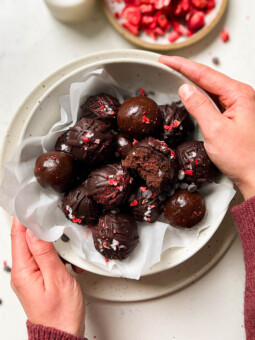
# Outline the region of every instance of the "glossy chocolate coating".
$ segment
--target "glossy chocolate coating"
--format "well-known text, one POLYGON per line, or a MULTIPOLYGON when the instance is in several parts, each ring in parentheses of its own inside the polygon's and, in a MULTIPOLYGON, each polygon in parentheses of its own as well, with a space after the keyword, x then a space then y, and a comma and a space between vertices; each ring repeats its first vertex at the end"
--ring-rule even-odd
POLYGON ((67 140, 69 132, 69 130, 65 132, 57 139, 55 146, 55 150, 58 151, 66 153, 71 154, 72 147, 67 144, 67 140))
POLYGON ((98 225, 93 228, 92 232, 94 243, 96 250, 102 254, 105 258, 110 259, 114 259, 121 260, 126 258, 130 255, 137 245, 139 241, 138 233, 137 224, 135 220, 132 216, 126 214, 109 212, 100 218, 98 225))
POLYGON ((176 154, 178 159, 179 165, 181 170, 184 170, 185 174, 185 182, 194 183, 198 185, 209 182, 212 182, 215 178, 217 174, 217 170, 216 168, 209 158, 205 150, 203 141, 189 141, 179 145, 176 149, 176 154))
POLYGON ((122 161, 122 165, 125 167, 136 170, 140 176, 144 179, 147 185, 153 192, 158 193, 163 191, 167 191, 171 188, 171 184, 175 182, 177 178, 177 171, 178 171, 176 159, 174 151, 167 146, 166 143, 155 139, 155 138, 150 137, 144 140, 143 140, 136 145, 129 153, 126 158, 122 161))
POLYGON ((189 114, 181 102, 174 102, 170 105, 160 105, 159 108, 162 115, 162 124, 163 128, 162 137, 171 147, 174 147, 182 142, 187 137, 190 132, 194 130, 194 124, 189 114))
POLYGON ((90 173, 88 178, 86 182, 86 186, 88 189, 89 195, 98 203, 102 205, 105 209, 110 210, 125 204, 130 194, 132 186, 132 179, 128 170, 123 168, 119 162, 114 164, 108 164, 94 170, 90 173))
POLYGON ((73 182, 74 168, 73 160, 72 156, 62 152, 53 151, 53 152, 44 153, 37 158, 35 165, 34 174, 38 182, 41 186, 45 188, 49 187, 53 188, 56 192, 66 192, 71 186, 73 182))
POLYGON ((139 139, 143 138, 147 136, 152 136, 158 134, 162 118, 158 106, 152 99, 142 96, 127 99, 121 106, 118 112, 117 117, 117 123, 120 130, 128 136, 134 138, 139 139))
POLYGON ((121 104, 120 103, 116 98, 108 94, 103 93, 97 95, 91 96, 87 99, 85 103, 81 106, 82 113, 81 114, 81 118, 85 117, 88 118, 96 118, 102 120, 106 122, 111 122, 116 119, 117 113, 119 109, 121 104))
POLYGON ((74 188, 78 186, 84 182, 87 178, 90 172, 91 172, 91 168, 85 163, 80 161, 74 161, 74 182, 72 188, 74 188))
POLYGON ((133 145, 130 139, 127 138, 124 134, 120 133, 116 136, 116 142, 117 152, 119 152, 121 154, 122 158, 125 158, 129 152, 133 147, 133 145))
POLYGON ((67 194, 64 198, 62 202, 62 209, 66 217, 71 221, 82 225, 91 224, 96 224, 100 215, 102 208, 93 200, 88 196, 88 192, 84 184, 83 184, 78 187, 67 194))
POLYGON ((191 193, 185 190, 179 190, 165 203, 164 208, 164 215, 168 220, 171 226, 178 227, 186 228, 190 228, 196 225, 202 220, 205 215, 206 209, 206 204, 204 198, 197 192, 191 193))
POLYGON ((110 157, 115 148, 114 140, 115 138, 110 126, 102 121, 95 119, 87 118, 83 118, 70 129, 67 140, 67 144, 73 149, 71 150, 73 157, 77 160, 82 161, 89 165, 99 164, 103 162, 110 157))
POLYGON ((151 190, 146 186, 140 186, 130 198, 129 201, 130 210, 136 221, 152 223, 156 221, 163 211, 163 202, 159 199, 159 195, 153 194, 151 190))

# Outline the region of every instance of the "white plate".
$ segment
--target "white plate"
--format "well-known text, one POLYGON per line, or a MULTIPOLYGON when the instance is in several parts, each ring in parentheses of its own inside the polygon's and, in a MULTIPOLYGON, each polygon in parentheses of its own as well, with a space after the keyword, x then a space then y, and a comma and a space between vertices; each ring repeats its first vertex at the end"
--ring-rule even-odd
MULTIPOLYGON (((55 73, 44 81, 34 90, 23 104, 15 116, 10 126, 11 134, 7 135, 4 144, 1 160, 1 166, 7 160, 9 156, 20 141, 31 136, 45 135, 50 128, 59 118, 59 108, 58 99, 61 95, 69 93, 69 88, 70 84, 80 79, 81 74, 97 69, 104 65, 108 72, 119 82, 121 86, 136 89, 141 87, 158 92, 163 92, 167 91, 172 94, 177 94, 179 86, 185 82, 193 83, 178 73, 163 65, 157 63, 158 55, 153 53, 134 50, 122 50, 98 53, 77 61, 73 64, 77 67, 67 66, 55 73)), ((162 254, 161 261, 145 272, 144 275, 154 274, 161 271, 171 268, 185 261, 197 252, 210 239, 217 229, 219 225, 214 225, 201 232, 197 240, 188 247, 184 248, 173 248, 168 250, 162 254)), ((109 276, 106 272, 76 256, 68 244, 58 241, 55 246, 59 252, 66 260, 94 273, 109 276)), ((226 177, 222 175, 220 182, 228 185, 233 186, 232 182, 226 177)))

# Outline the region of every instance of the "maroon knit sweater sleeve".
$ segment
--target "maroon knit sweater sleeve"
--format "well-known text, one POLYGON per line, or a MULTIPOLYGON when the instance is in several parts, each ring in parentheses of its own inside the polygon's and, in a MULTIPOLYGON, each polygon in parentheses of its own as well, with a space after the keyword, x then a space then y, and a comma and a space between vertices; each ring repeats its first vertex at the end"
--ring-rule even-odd
POLYGON ((28 340, 82 340, 88 340, 84 338, 80 338, 67 333, 54 328, 47 327, 40 325, 34 324, 27 320, 27 324, 26 322, 28 333, 28 340))
POLYGON ((235 219, 240 235, 242 243, 244 258, 246 274, 245 290, 244 307, 244 313, 246 336, 247 340, 255 340, 255 196, 241 204, 235 207, 231 211, 235 219))

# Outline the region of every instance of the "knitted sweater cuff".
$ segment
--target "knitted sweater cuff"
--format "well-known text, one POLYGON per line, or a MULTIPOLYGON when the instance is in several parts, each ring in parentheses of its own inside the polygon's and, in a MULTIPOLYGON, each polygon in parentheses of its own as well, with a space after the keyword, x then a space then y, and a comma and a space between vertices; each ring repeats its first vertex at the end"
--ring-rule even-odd
POLYGON ((28 340, 88 340, 84 338, 80 338, 54 328, 44 326, 31 323, 28 319, 25 325, 27 325, 28 335, 28 340))
POLYGON ((241 204, 232 208, 231 213, 233 214, 242 240, 249 243, 250 242, 254 242, 255 230, 254 225, 255 227, 255 196, 241 204))

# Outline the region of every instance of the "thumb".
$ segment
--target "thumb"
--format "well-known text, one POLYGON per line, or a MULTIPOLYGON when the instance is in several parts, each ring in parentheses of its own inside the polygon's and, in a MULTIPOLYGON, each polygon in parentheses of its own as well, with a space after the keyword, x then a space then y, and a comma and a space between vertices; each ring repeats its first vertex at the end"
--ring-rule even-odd
POLYGON ((215 126, 221 123, 221 113, 216 109, 208 98, 196 87, 188 84, 183 84, 179 89, 179 95, 181 99, 187 110, 197 122, 201 130, 204 137, 206 138, 211 131, 213 131, 215 126))
POLYGON ((67 273, 67 269, 60 259, 52 243, 40 240, 37 236, 27 229, 26 234, 26 239, 29 249, 33 256, 39 268, 46 283, 54 277, 58 275, 64 275, 67 273))

